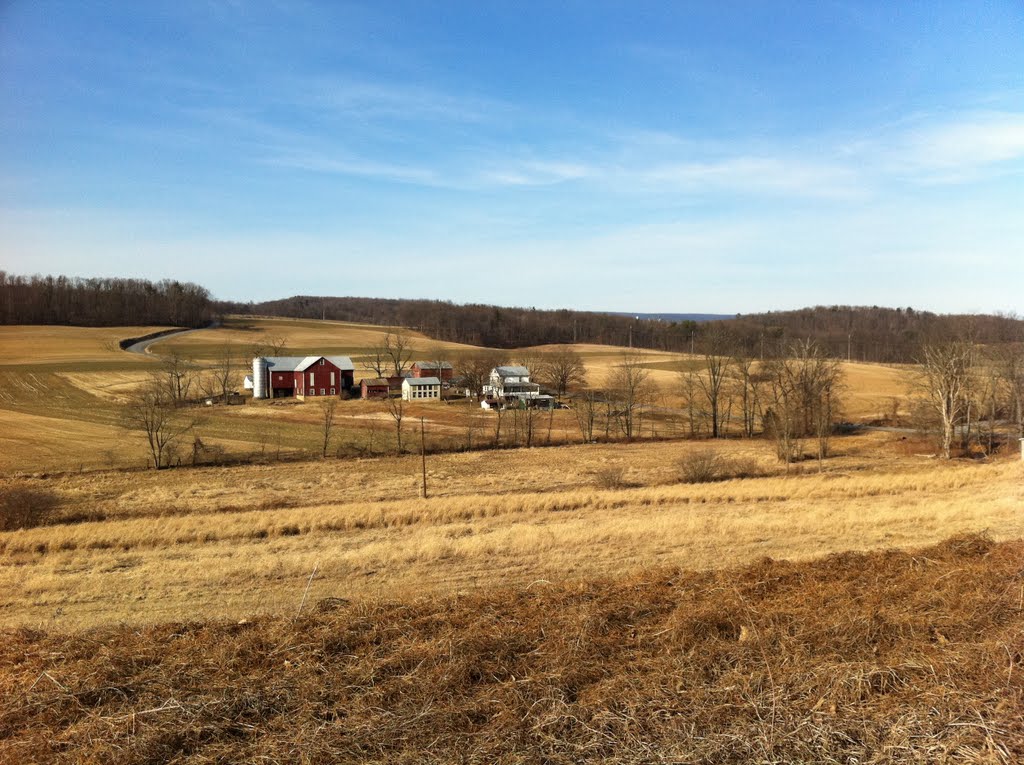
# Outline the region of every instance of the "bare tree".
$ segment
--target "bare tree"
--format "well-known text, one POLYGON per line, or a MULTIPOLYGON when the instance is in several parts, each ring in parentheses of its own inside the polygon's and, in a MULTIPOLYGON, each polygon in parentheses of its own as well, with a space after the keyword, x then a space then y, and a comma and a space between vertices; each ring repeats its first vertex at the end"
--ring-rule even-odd
POLYGON ((475 395, 480 396, 483 388, 489 381, 491 371, 496 367, 505 363, 507 356, 501 351, 482 350, 463 354, 456 360, 455 367, 456 374, 462 381, 475 395))
POLYGON ((763 378, 754 372, 755 361, 752 356, 739 350, 733 355, 732 368, 732 375, 734 391, 734 395, 740 406, 742 421, 742 428, 744 436, 750 438, 755 434, 757 416, 760 407, 759 384, 763 378))
POLYGON ((286 338, 279 334, 268 334, 250 348, 251 355, 254 357, 271 357, 281 355, 286 345, 286 338))
POLYGON ((394 422, 396 431, 396 450, 397 454, 401 454, 403 450, 402 433, 402 426, 404 415, 404 398, 389 396, 386 400, 389 415, 390 415, 394 422))
POLYGON ((997 369, 1006 402, 1007 414, 1016 426, 1018 438, 1024 438, 1024 343, 1008 343, 998 348, 995 353, 994 363, 997 369))
POLYGON ((973 344, 965 341, 953 341, 944 343, 926 345, 923 349, 919 367, 918 389, 922 391, 931 410, 937 415, 941 428, 940 443, 943 457, 950 460, 956 428, 964 419, 968 406, 968 393, 975 354, 973 344))
POLYGON ((597 392, 588 389, 573 400, 573 411, 584 443, 593 443, 601 397, 597 392))
POLYGON ((225 342, 216 352, 210 368, 208 377, 199 379, 205 395, 212 396, 219 396, 221 400, 226 402, 228 394, 236 388, 241 365, 236 355, 235 345, 225 342))
POLYGON ((627 440, 632 440, 640 431, 643 407, 648 404, 655 392, 655 387, 650 377, 650 372, 643 364, 643 357, 638 354, 627 352, 622 355, 621 362, 616 365, 609 378, 608 385, 610 391, 614 396, 618 410, 618 416, 620 427, 627 440))
POLYGON ((412 353, 412 339, 408 333, 401 329, 388 330, 383 342, 383 349, 390 363, 394 376, 401 376, 406 369, 411 359, 412 353))
POLYGON ((723 398, 726 394, 724 385, 729 374, 730 358, 726 351, 729 340, 722 332, 712 332, 707 339, 707 349, 704 355, 704 373, 696 376, 696 382, 706 401, 711 422, 711 436, 717 439, 720 435, 723 398))
POLYGON ((586 367, 581 355, 571 347, 562 345, 552 350, 539 355, 536 362, 536 375, 540 381, 554 389, 559 399, 571 388, 586 385, 586 367))
POLYGON ((194 366, 191 362, 176 351, 172 351, 169 355, 162 358, 160 370, 156 375, 166 390, 168 395, 172 401, 179 405, 187 401, 196 378, 196 371, 194 366))
POLYGON ((337 400, 334 397, 320 401, 321 414, 320 425, 321 425, 322 445, 321 457, 326 458, 329 450, 330 440, 334 424, 337 405, 337 400))
POLYGON ((390 367, 390 360, 384 348, 383 343, 371 347, 369 355, 366 360, 366 366, 372 370, 378 379, 389 377, 390 367))
POLYGON ((819 463, 828 455, 831 433, 839 412, 842 373, 839 362, 826 356, 820 347, 811 340, 793 345, 789 357, 770 360, 765 366, 765 376, 767 380, 769 406, 764 415, 766 430, 776 440, 778 456, 788 464, 800 455, 803 437, 816 438, 819 463))
POLYGON ((175 445, 181 437, 193 430, 197 423, 196 418, 176 406, 164 387, 154 382, 144 387, 131 396, 122 413, 121 424, 127 429, 143 433, 147 440, 150 455, 149 460, 155 469, 161 469, 168 466, 173 461, 175 445))
POLYGON ((370 348, 370 352, 366 364, 379 378, 396 377, 401 376, 408 366, 412 356, 412 337, 402 328, 389 328, 381 341, 370 348))
POLYGON ((704 424, 704 413, 700 406, 700 402, 703 397, 697 381, 699 373, 690 368, 684 367, 679 372, 680 390, 690 438, 695 438, 701 434, 704 424))

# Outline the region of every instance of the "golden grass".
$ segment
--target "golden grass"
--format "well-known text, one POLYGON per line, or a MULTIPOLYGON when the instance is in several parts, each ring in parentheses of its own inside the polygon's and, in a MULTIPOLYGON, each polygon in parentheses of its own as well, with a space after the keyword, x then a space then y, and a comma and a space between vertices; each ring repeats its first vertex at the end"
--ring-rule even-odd
POLYGON ((911 366, 902 366, 844 362, 842 365, 845 389, 843 394, 844 410, 847 417, 852 420, 862 420, 880 418, 892 413, 893 401, 895 400, 899 411, 906 414, 913 373, 911 366))
POLYGON ((84 362, 114 362, 128 365, 146 363, 145 357, 135 354, 129 354, 121 350, 117 343, 121 339, 141 336, 167 327, 113 327, 97 328, 39 325, 0 326, 0 366, 31 364, 64 364, 75 365, 84 362))
MULTIPOLYGON (((141 450, 125 448, 140 443, 116 427, 124 396, 147 378, 147 369, 160 354, 175 350, 209 360, 228 341, 242 357, 252 346, 274 336, 286 339, 288 353, 339 352, 356 357, 381 339, 387 328, 346 323, 231 317, 222 328, 201 331, 157 342, 148 358, 119 351, 115 341, 126 336, 142 334, 155 328, 4 327, 0 333, 0 428, 9 443, 23 445, 0 452, 0 470, 29 472, 92 469, 108 465, 140 465, 146 456, 141 450), (53 418, 51 423, 27 416, 53 418)), ((198 432, 205 441, 226 446, 234 454, 318 449, 318 407, 302 404, 288 407, 264 405, 202 411, 205 422, 198 432)), ((905 394, 906 371, 877 365, 845 364, 847 376, 846 416, 851 419, 874 418, 891 409, 893 398, 905 394)), ((421 415, 427 419, 431 442, 438 448, 459 448, 471 438, 476 445, 492 439, 494 417, 464 404, 447 407, 435 405, 410 407, 410 422, 421 415)), ((389 420, 380 403, 352 401, 338 409, 336 447, 352 453, 381 453, 395 448, 389 420)), ((700 365, 697 357, 637 349, 659 390, 658 407, 672 407, 678 403, 679 383, 676 369, 681 365, 700 365)), ((629 349, 582 344, 573 347, 585 358, 590 385, 601 387, 629 349)), ((577 441, 577 429, 572 412, 556 412, 550 438, 555 443, 577 441)), ((669 436, 683 433, 681 415, 673 423, 663 409, 657 420, 649 419, 643 435, 669 436)), ((437 342, 413 332, 415 353, 421 355, 437 344, 453 354, 471 347, 437 342)), ((510 358, 545 351, 549 346, 508 352, 510 358)), ((540 442, 548 441, 547 421, 541 429, 540 442)), ((360 368, 357 377, 369 373, 360 368)))
POLYGON ((54 486, 63 503, 89 509, 105 519, 0 534, 0 587, 19 595, 0 611, 2 623, 90 625, 116 620, 151 622, 193 615, 234 617, 257 611, 276 612, 291 604, 315 565, 319 572, 312 591, 316 597, 446 593, 504 582, 565 581, 665 564, 701 568, 733 565, 764 556, 806 558, 833 551, 929 543, 959 532, 987 530, 999 540, 1023 535, 1021 464, 949 465, 913 458, 885 458, 866 470, 865 456, 838 460, 828 473, 770 477, 699 486, 670 484, 676 452, 650 443, 616 453, 611 447, 452 455, 431 459, 430 481, 444 496, 417 500, 416 458, 365 461, 347 469, 337 465, 286 466, 140 475, 133 490, 116 473, 108 486, 97 476, 67 476, 54 486), (611 491, 584 488, 587 472, 611 459, 623 459, 637 488, 611 491))
MULTIPOLYGON (((799 763, 1017 763, 1024 757, 1024 619, 1019 578, 1024 542, 1000 544, 977 535, 906 553, 842 554, 805 564, 762 559, 748 566, 701 573, 669 567, 587 581, 543 581, 444 596, 428 589, 408 598, 345 599, 351 578, 309 597, 301 614, 303 575, 280 617, 241 620, 182 621, 154 626, 119 625, 86 632, 12 630, 0 633, 0 760, 7 762, 175 762, 490 763, 799 763)), ((157 606, 165 594, 159 583, 140 581, 133 558, 111 563, 121 585, 157 606)), ((267 568, 266 575, 289 577, 291 570, 267 568)))
MULTIPOLYGON (((284 353, 288 355, 303 355, 310 353, 357 355, 382 342, 389 328, 382 326, 330 321, 285 319, 263 317, 255 318, 235 316, 227 318, 221 327, 162 340, 150 346, 154 354, 179 353, 186 356, 208 360, 213 358, 228 343, 242 351, 272 339, 284 340, 284 353)), ((473 350, 473 346, 435 340, 415 331, 406 330, 415 351, 422 352, 436 346, 450 351, 473 350)))

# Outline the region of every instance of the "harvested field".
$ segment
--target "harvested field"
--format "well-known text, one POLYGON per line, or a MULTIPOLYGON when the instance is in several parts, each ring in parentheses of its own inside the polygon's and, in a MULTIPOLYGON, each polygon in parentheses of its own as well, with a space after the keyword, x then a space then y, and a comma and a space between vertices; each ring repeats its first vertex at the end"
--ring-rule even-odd
POLYGON ((75 633, 24 629, 5 632, 0 652, 0 759, 6 762, 203 763, 209 762, 510 763, 766 762, 1011 763, 1024 759, 1024 627, 1021 541, 997 544, 978 536, 957 538, 916 552, 843 553, 805 564, 764 559, 741 568, 699 574, 671 568, 568 584, 535 582, 527 586, 401 601, 313 598, 301 616, 294 615, 238 621, 181 622, 141 628, 120 626, 75 633))
MULTIPOLYGON (((301 356, 314 353, 359 356, 381 343, 389 330, 384 326, 328 321, 233 316, 226 319, 222 327, 170 338, 153 345, 151 349, 154 354, 180 353, 185 356, 207 360, 212 359, 228 344, 251 356, 248 350, 272 339, 284 342, 282 354, 301 356)), ((442 348, 449 352, 477 349, 473 346, 435 340, 415 331, 407 331, 414 350, 422 353, 432 348, 442 348)))
MULTIPOLYGON (((117 340, 158 328, 0 327, 0 429, 7 440, 26 447, 0 450, 0 472, 15 473, 141 466, 147 457, 138 439, 117 427, 126 396, 150 377, 162 354, 181 353, 202 367, 229 346, 238 358, 238 388, 253 348, 274 338, 285 342, 285 354, 332 353, 351 355, 359 368, 369 348, 380 341, 388 329, 371 325, 230 316, 222 327, 172 337, 153 343, 148 354, 129 354, 117 348, 117 340), (66 423, 69 438, 60 437, 66 423)), ((250 401, 247 406, 206 409, 196 414, 202 421, 194 433, 237 459, 271 454, 320 453, 322 438, 318 428, 319 410, 315 403, 288 406, 250 401)), ((434 404, 409 406, 409 422, 425 416, 429 427, 428 441, 434 449, 455 449, 492 442, 498 429, 504 443, 517 437, 517 423, 499 424, 494 413, 484 413, 466 400, 447 406, 434 404)), ((687 431, 679 404, 678 368, 699 366, 700 359, 683 355, 636 349, 659 392, 640 425, 641 437, 672 437, 687 431)), ((344 401, 337 413, 334 453, 364 456, 392 452, 398 444, 382 403, 344 401)), ((905 371, 876 365, 846 364, 846 418, 875 419, 892 410, 894 398, 905 411, 905 371)), ((590 386, 603 386, 628 348, 580 344, 573 347, 585 361, 590 386)), ((581 436, 573 411, 560 411, 541 416, 532 444, 577 442, 581 436)), ((470 346, 437 342, 413 331, 413 355, 431 354, 438 347, 455 359, 461 352, 477 350, 470 346)), ((508 359, 533 358, 551 346, 507 351, 508 359)), ((370 372, 357 369, 357 379, 370 372)))
POLYGON ((165 327, 75 327, 43 325, 0 326, 0 366, 54 364, 75 366, 83 364, 92 365, 111 363, 127 366, 146 366, 147 360, 144 356, 129 354, 120 349, 118 341, 131 337, 138 337, 169 328, 165 327))

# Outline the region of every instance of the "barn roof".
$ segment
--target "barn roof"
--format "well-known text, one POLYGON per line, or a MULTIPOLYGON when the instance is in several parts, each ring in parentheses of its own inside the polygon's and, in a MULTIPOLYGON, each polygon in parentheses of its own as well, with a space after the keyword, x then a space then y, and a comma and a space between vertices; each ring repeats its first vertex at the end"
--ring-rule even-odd
POLYGON ((277 371, 304 371, 322 358, 326 359, 340 370, 354 371, 354 366, 349 356, 307 356, 305 357, 266 357, 267 365, 277 371))
POLYGON ((421 378, 406 378, 403 384, 408 383, 411 387, 416 386, 440 385, 441 383, 440 379, 436 377, 425 377, 421 378))
POLYGON ((454 369, 451 363, 444 361, 440 362, 430 361, 417 361, 412 365, 422 369, 454 369))
POLYGON ((369 386, 386 387, 390 385, 389 380, 381 378, 364 378, 360 380, 360 383, 369 386))

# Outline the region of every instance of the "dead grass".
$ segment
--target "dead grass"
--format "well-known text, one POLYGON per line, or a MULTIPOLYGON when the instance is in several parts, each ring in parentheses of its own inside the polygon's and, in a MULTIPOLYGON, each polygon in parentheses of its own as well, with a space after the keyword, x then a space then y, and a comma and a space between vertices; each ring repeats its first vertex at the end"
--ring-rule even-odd
POLYGON ((118 341, 125 338, 140 336, 168 328, 164 327, 75 327, 44 325, 0 325, 0 366, 32 364, 53 364, 74 365, 104 362, 113 362, 128 366, 144 366, 147 362, 146 357, 125 353, 118 345, 118 341))
MULTIPOLYGON (((284 353, 288 355, 305 355, 309 353, 339 354, 356 356, 381 343, 389 328, 381 326, 343 322, 234 316, 226 319, 222 326, 214 329, 169 338, 151 346, 152 353, 160 355, 175 351, 191 357, 210 360, 228 343, 243 351, 272 338, 281 339, 285 342, 284 353)), ((421 333, 409 330, 412 346, 417 352, 423 352, 432 347, 442 347, 449 351, 474 350, 473 346, 432 339, 421 333)))
MULTIPOLYGON (((154 343, 150 356, 124 353, 117 346, 117 340, 158 328, 0 327, 0 441, 0 472, 51 472, 144 464, 146 450, 116 426, 125 395, 145 379, 160 355, 176 351, 208 361, 230 342, 242 358, 256 345, 272 337, 286 340, 285 353, 301 354, 319 352, 346 354, 357 359, 381 339, 387 328, 368 325, 284 319, 232 317, 220 328, 191 333, 154 343)), ((315 407, 265 404, 205 411, 200 436, 236 459, 253 454, 318 451, 319 435, 315 407)), ((880 365, 846 365, 848 396, 846 415, 852 419, 877 419, 905 394, 905 372, 880 365)), ((381 454, 394 449, 395 440, 380 404, 352 400, 341 405, 337 419, 335 452, 353 455, 381 454)), ((679 404, 677 367, 697 364, 700 360, 687 355, 639 350, 658 389, 657 410, 645 417, 642 436, 673 437, 685 433, 682 413, 671 410, 679 404)), ((427 417, 433 447, 448 450, 492 441, 495 417, 468 405, 416 407, 411 417, 427 417)), ((593 345, 574 345, 585 361, 591 386, 603 386, 627 349, 593 345)), ((541 443, 571 443, 580 438, 573 412, 559 411, 543 423, 537 437, 541 443)), ((472 347, 438 342, 413 332, 415 355, 439 345, 454 354, 472 347)), ((506 423, 503 438, 508 442, 512 432, 506 423)), ((543 348, 523 349, 527 355, 543 348)), ((522 355, 509 350, 510 359, 522 355)))
MULTIPOLYGON (((952 534, 987 529, 998 540, 1024 536, 1020 463, 950 464, 915 458, 846 457, 826 462, 827 472, 771 476, 703 485, 679 485, 675 468, 686 444, 641 444, 449 455, 430 459, 428 480, 437 495, 418 500, 418 458, 369 459, 346 467, 334 462, 181 471, 71 475, 39 481, 58 497, 57 526, 0 534, 0 588, 14 595, 0 607, 0 624, 90 626, 116 621, 151 622, 200 615, 215 617, 280 611, 318 565, 312 596, 340 590, 349 595, 448 593, 507 582, 562 581, 633 570, 656 564, 701 567, 736 565, 766 555, 798 559, 833 551, 923 544, 952 534), (604 466, 626 466, 632 488, 609 490, 580 487, 587 474, 604 466), (488 469, 498 459, 503 471, 488 469)), ((768 445, 735 442, 736 454, 768 445)))
POLYGON ((1024 545, 968 536, 915 552, 844 553, 806 564, 762 559, 745 567, 702 573, 666 568, 612 578, 560 583, 540 581, 447 597, 353 600, 340 584, 320 593, 296 619, 303 587, 296 587, 288 616, 207 622, 185 621, 140 628, 121 626, 70 634, 49 630, 8 630, 0 646, 0 759, 6 762, 203 763, 213 762, 508 763, 764 762, 1011 763, 1024 759, 1024 624, 1021 577, 1024 545))

